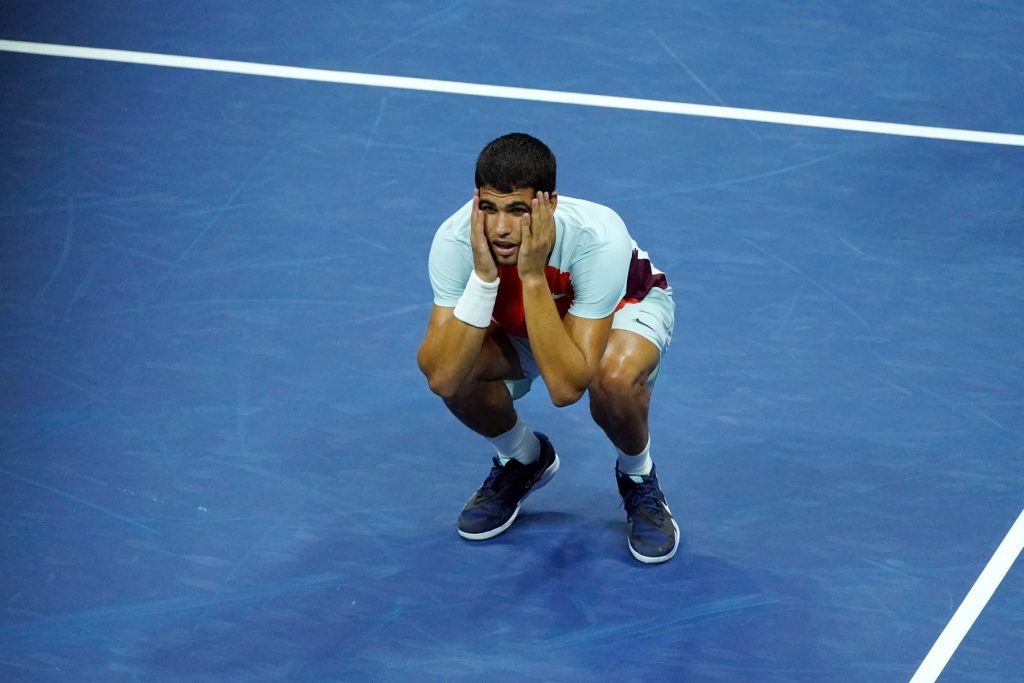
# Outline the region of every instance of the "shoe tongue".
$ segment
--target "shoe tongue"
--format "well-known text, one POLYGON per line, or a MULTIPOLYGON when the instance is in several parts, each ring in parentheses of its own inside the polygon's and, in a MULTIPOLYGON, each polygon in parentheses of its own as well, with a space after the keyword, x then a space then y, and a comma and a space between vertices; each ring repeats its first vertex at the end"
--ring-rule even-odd
POLYGON ((628 475, 631 480, 638 484, 643 483, 643 477, 640 475, 628 475))
POLYGON ((505 466, 512 458, 505 457, 501 456, 498 457, 498 462, 501 467, 505 467, 505 466))

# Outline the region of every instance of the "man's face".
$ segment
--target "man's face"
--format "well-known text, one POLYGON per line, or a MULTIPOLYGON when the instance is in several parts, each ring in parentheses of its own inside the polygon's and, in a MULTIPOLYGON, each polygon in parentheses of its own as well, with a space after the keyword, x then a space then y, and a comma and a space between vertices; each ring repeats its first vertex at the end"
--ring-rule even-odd
POLYGON ((530 188, 519 189, 509 193, 498 192, 487 185, 480 189, 480 199, 479 204, 484 220, 484 232, 490 246, 491 252, 498 266, 516 266, 522 239, 522 221, 529 222, 531 211, 531 202, 536 193, 530 188))

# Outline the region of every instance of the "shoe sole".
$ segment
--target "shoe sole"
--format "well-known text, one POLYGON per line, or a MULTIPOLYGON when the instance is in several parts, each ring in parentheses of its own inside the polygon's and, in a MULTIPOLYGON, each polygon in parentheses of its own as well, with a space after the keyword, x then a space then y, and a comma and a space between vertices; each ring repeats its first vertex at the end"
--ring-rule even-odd
POLYGON ((508 520, 500 526, 484 532, 476 533, 471 533, 458 529, 458 533, 462 538, 473 541, 478 541, 485 540, 496 537, 509 528, 516 519, 520 510, 522 504, 532 493, 546 485, 553 477, 560 467, 560 460, 556 452, 552 463, 544 472, 535 484, 525 494, 508 520))

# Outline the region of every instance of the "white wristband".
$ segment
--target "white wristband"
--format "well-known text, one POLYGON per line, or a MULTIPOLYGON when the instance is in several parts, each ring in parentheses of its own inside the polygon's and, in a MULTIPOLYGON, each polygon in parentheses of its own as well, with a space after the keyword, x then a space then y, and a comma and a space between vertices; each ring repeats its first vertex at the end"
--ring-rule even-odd
POLYGON ((485 328, 489 326, 491 319, 497 295, 500 278, 490 283, 485 282, 477 276, 474 269, 471 273, 464 291, 454 309, 454 316, 465 323, 478 328, 485 328))

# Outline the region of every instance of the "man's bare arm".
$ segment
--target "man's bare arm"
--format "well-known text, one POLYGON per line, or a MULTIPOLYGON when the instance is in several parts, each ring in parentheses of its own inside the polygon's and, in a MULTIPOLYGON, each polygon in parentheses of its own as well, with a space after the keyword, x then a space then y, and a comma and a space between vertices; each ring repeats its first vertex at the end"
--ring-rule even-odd
POLYGON ((425 375, 432 391, 443 397, 452 397, 470 373, 480 353, 487 330, 473 326, 463 322, 453 315, 454 308, 433 305, 425 336, 417 355, 419 367, 425 375))
POLYGON ((607 342, 611 326, 611 315, 601 319, 593 320, 567 315, 564 321, 559 318, 546 278, 545 269, 548 257, 555 242, 555 225, 553 214, 557 204, 557 194, 537 192, 531 203, 530 214, 521 218, 522 242, 518 263, 518 268, 523 287, 524 310, 534 355, 554 405, 565 406, 574 403, 583 395, 593 378, 607 342))
POLYGON ((537 364, 553 403, 558 406, 571 405, 580 399, 592 381, 606 346, 611 328, 612 315, 599 319, 590 319, 567 315, 564 320, 560 319, 546 282, 538 284, 524 282, 524 304, 531 345, 537 364))
MULTIPOLYGON (((419 366, 427 378, 431 390, 443 397, 451 397, 469 374, 480 353, 490 319, 488 310, 475 312, 488 321, 479 326, 465 322, 455 315, 456 308, 433 305, 424 339, 418 351, 417 358, 419 366)), ((473 193, 471 217, 471 242, 474 259, 474 271, 479 282, 492 283, 498 278, 498 271, 484 233, 484 222, 480 207, 480 192, 475 189, 473 193)))

